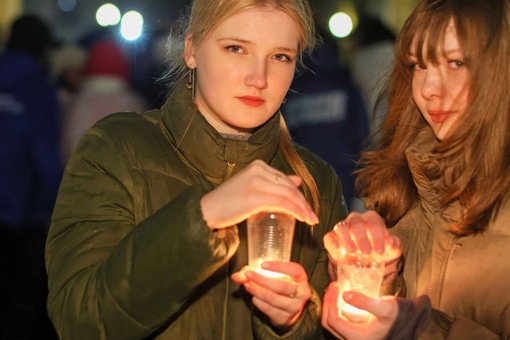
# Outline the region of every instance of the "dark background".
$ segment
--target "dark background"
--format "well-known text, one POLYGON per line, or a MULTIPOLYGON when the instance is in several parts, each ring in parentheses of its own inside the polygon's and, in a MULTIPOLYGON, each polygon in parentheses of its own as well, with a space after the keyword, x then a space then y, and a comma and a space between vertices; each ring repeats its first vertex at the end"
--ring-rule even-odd
MULTIPOLYGON (((107 1, 99 0, 24 0, 22 6, 24 11, 40 13, 54 24, 58 38, 65 40, 73 40, 93 29, 95 25, 95 13, 98 7, 107 1), (76 2, 76 7, 71 12, 64 12, 58 8, 58 2, 76 2)), ((418 0, 308 0, 315 15, 316 21, 319 26, 326 27, 329 17, 338 11, 344 11, 351 15, 356 20, 356 12, 367 11, 377 16, 396 31, 400 28, 404 21, 418 0)), ((145 18, 146 29, 149 30, 158 25, 167 25, 175 21, 190 2, 190 0, 113 0, 109 2, 114 4, 124 13, 129 10, 136 10, 142 13, 145 18)))

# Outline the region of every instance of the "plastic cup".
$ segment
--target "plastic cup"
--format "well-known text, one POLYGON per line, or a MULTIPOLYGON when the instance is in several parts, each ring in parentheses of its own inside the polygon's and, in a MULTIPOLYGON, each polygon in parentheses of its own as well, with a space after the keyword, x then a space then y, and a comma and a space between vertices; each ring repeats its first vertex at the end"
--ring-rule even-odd
POLYGON ((373 315, 367 311, 354 307, 343 300, 342 295, 344 291, 354 291, 362 293, 371 298, 378 298, 380 295, 381 286, 384 273, 384 263, 381 255, 374 252, 369 254, 365 254, 359 251, 349 253, 344 248, 340 248, 338 252, 337 271, 337 280, 340 290, 338 301, 338 307, 339 313, 352 322, 361 323, 369 321, 373 315))
POLYGON ((281 261, 286 262, 290 261, 291 252, 295 225, 295 218, 285 213, 273 212, 262 212, 248 217, 247 224, 248 256, 248 265, 254 270, 266 276, 278 278, 288 278, 285 274, 267 270, 261 268, 262 263, 268 261, 281 261))

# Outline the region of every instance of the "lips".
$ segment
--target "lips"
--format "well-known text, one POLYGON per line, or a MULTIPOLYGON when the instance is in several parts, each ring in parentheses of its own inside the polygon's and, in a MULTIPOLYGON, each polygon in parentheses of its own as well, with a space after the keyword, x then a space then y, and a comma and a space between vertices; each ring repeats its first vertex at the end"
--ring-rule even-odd
POLYGON ((258 107, 264 104, 265 100, 259 97, 249 96, 244 96, 240 97, 237 97, 241 102, 248 106, 253 107, 258 107))
POLYGON ((428 113, 430 115, 432 122, 437 123, 443 123, 450 115, 454 113, 454 112, 449 111, 435 110, 429 110, 428 113))

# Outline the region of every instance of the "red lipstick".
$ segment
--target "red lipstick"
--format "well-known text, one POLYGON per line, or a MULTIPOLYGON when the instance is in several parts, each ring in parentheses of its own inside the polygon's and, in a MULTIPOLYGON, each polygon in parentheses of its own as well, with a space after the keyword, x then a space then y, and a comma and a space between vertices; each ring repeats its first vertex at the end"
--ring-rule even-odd
POLYGON ((248 106, 253 107, 258 107, 262 105, 265 101, 265 100, 259 97, 251 96, 243 96, 241 97, 237 97, 241 102, 248 106))
POLYGON ((453 113, 454 112, 449 111, 435 110, 429 110, 428 113, 430 115, 432 122, 437 123, 442 123, 447 119, 449 115, 453 113))

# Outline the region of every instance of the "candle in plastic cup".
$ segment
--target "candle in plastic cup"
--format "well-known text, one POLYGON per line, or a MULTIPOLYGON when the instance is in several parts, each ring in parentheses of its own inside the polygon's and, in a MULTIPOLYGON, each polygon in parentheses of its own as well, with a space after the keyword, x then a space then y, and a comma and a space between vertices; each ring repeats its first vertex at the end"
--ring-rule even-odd
POLYGON ((338 252, 337 271, 337 278, 340 290, 338 302, 338 310, 343 316, 352 322, 360 323, 369 321, 373 315, 367 311, 354 307, 343 300, 342 293, 346 291, 357 291, 371 298, 378 298, 380 295, 380 290, 384 273, 384 263, 381 255, 374 252, 369 254, 365 254, 360 251, 349 253, 342 247, 338 252))
POLYGON ((248 259, 248 264, 253 270, 257 271, 266 276, 278 278, 287 278, 287 275, 263 269, 261 267, 262 262, 271 261, 281 261, 286 262, 290 261, 291 251, 295 225, 295 218, 288 214, 277 212, 263 212, 250 216, 247 221, 248 259))

